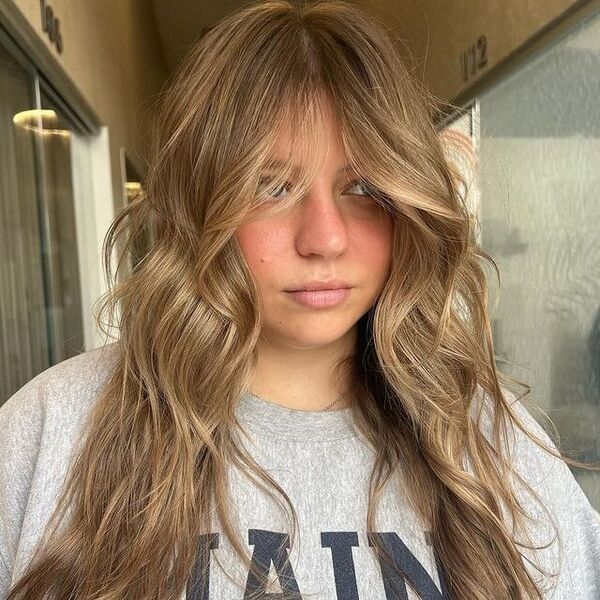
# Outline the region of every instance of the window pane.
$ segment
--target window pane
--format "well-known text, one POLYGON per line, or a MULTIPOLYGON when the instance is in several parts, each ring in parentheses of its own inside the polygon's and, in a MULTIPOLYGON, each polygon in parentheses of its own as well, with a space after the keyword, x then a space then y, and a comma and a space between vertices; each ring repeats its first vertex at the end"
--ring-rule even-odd
POLYGON ((32 116, 26 112, 31 109, 31 78, 25 70, 0 43, 0 154, 0 373, 0 404, 30 379, 50 365, 45 306, 44 280, 40 232, 40 217, 38 209, 38 183, 34 138, 28 126, 32 116))
MULTIPOLYGON (((498 307, 492 320, 497 348, 507 362, 500 367, 533 386, 531 401, 545 410, 558 427, 565 451, 585 460, 600 460, 600 221, 600 19, 597 14, 480 98, 481 152, 480 161, 482 244, 498 261, 502 277, 498 307)), ((600 508, 600 474, 577 469, 573 472, 595 508, 600 508)), ((497 301, 497 288, 490 294, 490 305, 497 301)))

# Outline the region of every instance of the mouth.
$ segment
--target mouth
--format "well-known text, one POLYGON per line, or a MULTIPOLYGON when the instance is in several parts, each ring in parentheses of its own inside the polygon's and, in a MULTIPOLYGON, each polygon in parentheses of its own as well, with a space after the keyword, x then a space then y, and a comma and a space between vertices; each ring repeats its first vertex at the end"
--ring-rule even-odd
POLYGON ((294 292, 307 291, 311 292, 318 291, 348 289, 352 288, 347 282, 339 280, 329 280, 327 281, 314 281, 299 285, 284 291, 289 292, 294 292))
POLYGON ((342 286, 338 287, 314 288, 303 288, 284 290, 289 293, 302 292, 318 292, 335 291, 339 290, 352 289, 348 286, 342 286))
POLYGON ((297 303, 310 308, 323 308, 337 306, 345 302, 350 295, 351 287, 337 287, 339 288, 319 289, 304 289, 288 291, 286 293, 297 303))

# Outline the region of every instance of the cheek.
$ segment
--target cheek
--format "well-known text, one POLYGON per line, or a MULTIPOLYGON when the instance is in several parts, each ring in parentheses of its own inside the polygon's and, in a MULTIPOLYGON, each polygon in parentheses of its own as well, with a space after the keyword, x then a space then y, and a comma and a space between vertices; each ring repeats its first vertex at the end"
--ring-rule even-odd
POLYGON ((381 219, 376 219, 362 222, 357 224, 354 233, 356 255, 362 264, 366 266, 375 275, 380 275, 387 272, 391 260, 393 240, 393 224, 390 217, 382 216, 381 219))
POLYGON ((285 235, 271 224, 255 222, 241 225, 235 234, 244 257, 252 273, 259 283, 265 280, 277 270, 278 258, 284 255, 283 250, 286 243, 285 235))

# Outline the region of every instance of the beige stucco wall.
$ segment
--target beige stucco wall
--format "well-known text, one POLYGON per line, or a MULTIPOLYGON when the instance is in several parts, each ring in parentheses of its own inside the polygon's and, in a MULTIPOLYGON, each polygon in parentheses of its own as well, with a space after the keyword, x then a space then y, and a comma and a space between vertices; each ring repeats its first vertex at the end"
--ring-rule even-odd
MULTIPOLYGON (((415 60, 418 72, 424 76, 434 94, 445 100, 452 100, 463 94, 475 84, 503 64, 515 52, 520 55, 524 47, 547 28, 553 29, 555 24, 574 11, 585 12, 587 6, 600 4, 598 0, 485 0, 352 0, 382 18, 384 25, 389 28, 415 60), (463 81, 459 55, 483 35, 487 38, 488 64, 467 81, 463 81)), ((150 0, 154 6, 161 21, 162 36, 165 41, 168 64, 172 68, 178 63, 187 47, 198 35, 200 31, 228 12, 240 8, 237 0, 221 0, 214 2, 207 0, 150 0)))
MULTIPOLYGON (((12 3, 23 16, 30 29, 25 35, 34 35, 43 42, 48 59, 53 61, 62 69, 90 106, 100 124, 107 126, 110 140, 112 174, 115 208, 119 207, 122 197, 119 147, 124 146, 130 156, 142 153, 152 101, 166 77, 166 68, 150 3, 146 0, 108 0, 100 2, 96 0, 49 0, 49 4, 59 19, 64 49, 60 54, 42 28, 40 0, 0 0, 5 6, 12 3)), ((12 9, 3 12, 15 13, 12 9)))
POLYGON ((421 72, 433 93, 445 100, 451 100, 462 94, 480 79, 554 22, 560 20, 581 2, 574 0, 457 0, 404 0, 361 0, 406 42, 406 46, 421 67, 421 72), (467 81, 463 81, 460 62, 460 53, 477 41, 481 35, 486 35, 488 64, 467 81))

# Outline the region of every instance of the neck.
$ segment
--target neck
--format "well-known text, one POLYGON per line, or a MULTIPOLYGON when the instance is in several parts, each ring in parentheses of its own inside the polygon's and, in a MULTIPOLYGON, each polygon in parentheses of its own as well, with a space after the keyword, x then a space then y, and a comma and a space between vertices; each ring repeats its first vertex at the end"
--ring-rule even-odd
POLYGON ((257 360, 250 384, 250 391, 263 399, 291 408, 301 410, 337 410, 347 407, 352 400, 350 370, 339 371, 339 375, 334 372, 334 367, 342 358, 354 353, 356 338, 356 330, 352 329, 347 335, 332 343, 314 348, 301 348, 287 346, 262 337, 257 347, 258 353, 257 360), (330 405, 343 394, 344 397, 331 406, 330 405))

